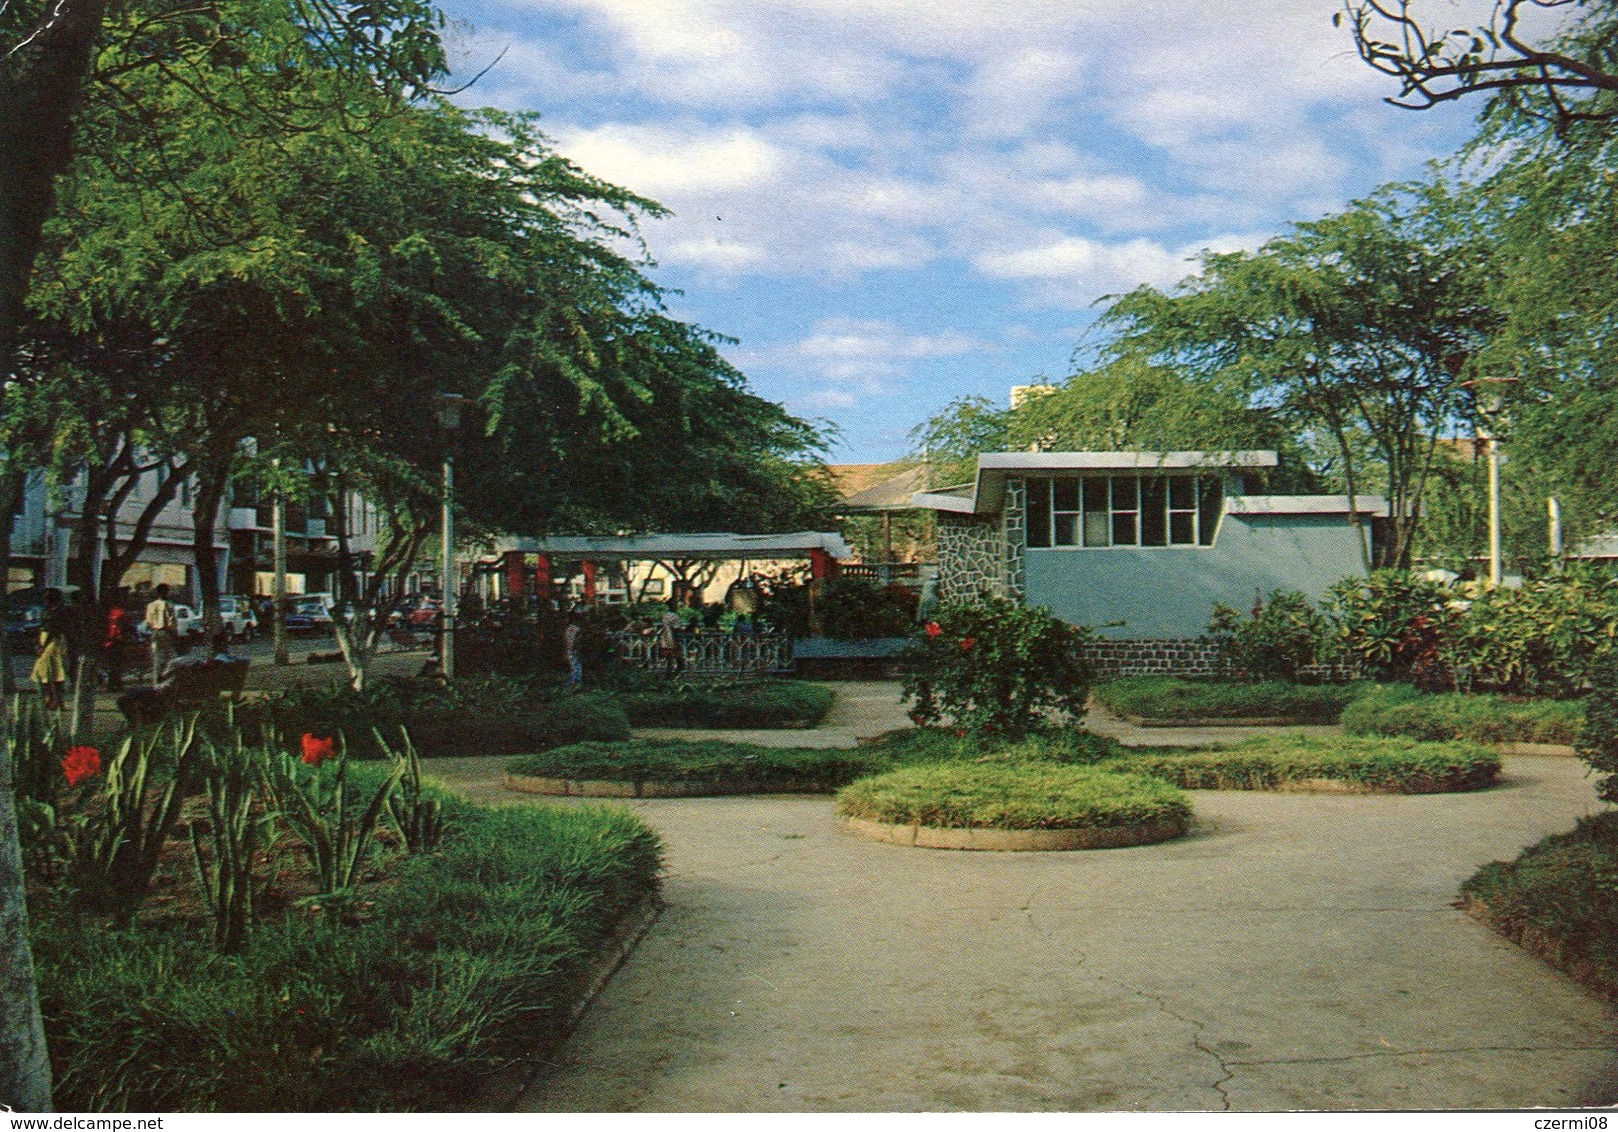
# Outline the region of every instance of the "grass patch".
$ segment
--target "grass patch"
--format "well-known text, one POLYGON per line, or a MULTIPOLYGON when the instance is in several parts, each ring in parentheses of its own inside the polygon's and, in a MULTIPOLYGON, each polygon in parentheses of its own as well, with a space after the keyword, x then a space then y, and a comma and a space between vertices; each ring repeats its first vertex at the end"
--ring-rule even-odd
POLYGON ((1500 770, 1500 759, 1488 748, 1460 742, 1437 743, 1385 738, 1373 739, 1287 734, 1255 738, 1228 748, 1189 751, 1171 750, 1139 751, 1112 758, 1104 764, 1107 768, 1149 774, 1188 789, 1273 790, 1312 780, 1340 782, 1369 790, 1416 794, 1478 790, 1495 784, 1500 770))
POLYGON ((1495 695, 1425 694, 1406 684, 1378 685, 1345 708, 1340 721, 1348 735, 1396 736, 1436 741, 1459 740, 1483 743, 1511 742, 1573 744, 1582 726, 1585 710, 1582 701, 1539 700, 1513 703, 1495 695))
POLYGON ((204 932, 174 916, 115 932, 47 898, 33 908, 34 950, 56 1081, 55 1104, 66 1111, 442 1110, 467 1105, 486 1075, 556 1033, 588 961, 628 910, 656 891, 660 852, 656 837, 627 811, 598 807, 526 807, 491 811, 440 793, 448 828, 440 851, 395 861, 384 878, 361 889, 343 917, 293 910, 283 922, 259 927, 242 956, 219 956, 204 932))
POLYGON ((1190 821, 1190 802, 1183 793, 1161 779, 1044 762, 1018 763, 977 763, 951 762, 907 767, 856 781, 839 792, 836 805, 839 815, 881 823, 944 828, 981 828, 1022 830, 1115 828, 1165 820, 1190 821))
POLYGON ((507 762, 506 771, 514 775, 588 781, 643 782, 698 784, 725 790, 829 792, 859 777, 894 766, 893 757, 867 748, 849 749, 773 748, 721 741, 635 740, 617 743, 584 742, 520 757, 507 762))
POLYGON ((1168 677, 1127 677, 1097 687, 1093 693, 1097 701, 1114 714, 1158 720, 1257 718, 1278 718, 1300 723, 1334 723, 1349 702, 1365 691, 1368 685, 1304 685, 1283 681, 1251 683, 1197 681, 1168 677))
POLYGON ((826 715, 836 695, 833 690, 817 683, 792 680, 770 680, 740 683, 687 684, 670 682, 666 687, 627 692, 616 697, 634 726, 757 729, 813 727, 826 715))
POLYGON ((889 732, 862 748, 890 758, 893 765, 915 765, 954 760, 1011 762, 1016 761, 1039 761, 1075 764, 1089 764, 1128 753, 1129 749, 1113 739, 1080 729, 1063 729, 1034 734, 1019 740, 977 739, 946 728, 918 727, 889 732))
POLYGON ((1618 1000, 1618 810, 1583 819, 1572 832, 1550 837, 1529 848, 1513 861, 1487 864, 1462 885, 1461 895, 1466 911, 1610 1000, 1618 1000))

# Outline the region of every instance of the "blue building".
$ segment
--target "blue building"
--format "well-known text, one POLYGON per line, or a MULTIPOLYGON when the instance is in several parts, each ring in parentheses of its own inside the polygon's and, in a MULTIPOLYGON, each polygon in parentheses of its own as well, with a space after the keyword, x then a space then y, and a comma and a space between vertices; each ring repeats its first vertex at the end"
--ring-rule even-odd
POLYGON ((1273 590, 1301 591, 1317 601, 1329 586, 1348 575, 1362 575, 1373 522, 1388 513, 1384 499, 1365 497, 1248 494, 1245 480, 1278 462, 1276 452, 1006 452, 981 454, 974 483, 916 493, 914 504, 938 513, 938 591, 941 601, 962 601, 985 595, 1010 597, 1095 629, 1101 637, 1118 641, 1191 642, 1205 634, 1214 602, 1245 610, 1273 590))

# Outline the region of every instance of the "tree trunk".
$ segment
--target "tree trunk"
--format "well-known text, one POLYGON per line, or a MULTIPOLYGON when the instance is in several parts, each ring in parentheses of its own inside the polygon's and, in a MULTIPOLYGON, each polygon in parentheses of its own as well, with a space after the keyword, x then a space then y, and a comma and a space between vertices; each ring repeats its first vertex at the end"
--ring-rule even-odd
MULTIPOLYGON (((27 474, 9 470, 0 480, 0 561, 5 564, 6 574, 5 583, 0 585, 0 621, 9 610, 9 573, 14 519, 22 509, 27 474)), ((12 656, 8 638, 0 632, 0 696, 7 704, 16 692, 15 679, 12 669, 12 656)))
POLYGON ((25 1112, 51 1112, 51 1071, 40 1014, 29 935, 25 889, 9 752, 0 751, 0 1104, 25 1112))
POLYGON ((225 461, 217 465, 205 465, 206 470, 200 476, 193 509, 193 548, 206 636, 210 644, 223 628, 220 610, 220 589, 217 569, 218 557, 214 544, 215 525, 228 487, 230 464, 225 461))
POLYGON ((58 0, 48 6, 29 45, 0 56, 0 153, 6 156, 0 164, 0 365, 8 368, 18 344, 31 272, 41 245, 41 231, 54 206, 54 179, 67 169, 72 157, 73 126, 95 45, 100 36, 105 0, 58 0))

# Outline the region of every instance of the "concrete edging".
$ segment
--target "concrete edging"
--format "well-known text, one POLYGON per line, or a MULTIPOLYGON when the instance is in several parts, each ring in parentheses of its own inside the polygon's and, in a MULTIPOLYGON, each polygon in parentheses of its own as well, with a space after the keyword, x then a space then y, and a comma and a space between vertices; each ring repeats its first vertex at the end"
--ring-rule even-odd
POLYGON ((1146 717, 1129 714, 1121 714, 1116 716, 1135 726, 1146 729, 1167 728, 1261 727, 1331 726, 1328 722, 1317 719, 1290 717, 1194 717, 1183 718, 1146 717))
POLYGON ((1015 852, 1030 851, 1060 851, 1130 847, 1169 840, 1187 834, 1190 824, 1179 818, 1162 819, 1137 825, 1110 827, 1022 830, 990 828, 950 828, 888 823, 846 817, 841 820, 842 827, 852 834, 890 843, 919 848, 1015 852))
POLYGON ((740 784, 719 782, 666 782, 635 780, 578 780, 504 773, 501 786, 512 791, 552 796, 613 798, 679 798, 749 794, 826 793, 825 789, 809 783, 740 784))

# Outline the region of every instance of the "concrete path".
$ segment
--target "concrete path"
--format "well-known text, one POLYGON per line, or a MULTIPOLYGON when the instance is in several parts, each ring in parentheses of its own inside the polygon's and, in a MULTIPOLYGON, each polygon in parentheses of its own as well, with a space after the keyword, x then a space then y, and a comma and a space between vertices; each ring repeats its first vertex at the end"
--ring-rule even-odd
MULTIPOLYGON (((1598 807, 1582 764, 1569 758, 1508 758, 1502 786, 1473 795, 1394 797, 1197 792, 1194 835, 1162 845, 1099 852, 1000 854, 916 850, 857 839, 840 832, 826 796, 631 801, 667 844, 667 910, 522 1102, 531 1111, 881 1111, 1489 1109, 1618 1102, 1618 1018, 1597 999, 1452 907, 1459 883, 1485 861, 1505 858, 1598 807)), ((435 761, 442 778, 482 800, 537 805, 542 800, 502 792, 490 759, 435 761)), ((846 705, 872 721, 880 684, 846 705)))
POLYGON ((692 739, 717 738, 769 747, 852 748, 863 738, 869 738, 891 730, 913 726, 900 699, 900 684, 890 681, 852 681, 832 683, 837 695, 826 717, 812 730, 714 730, 683 728, 636 728, 635 737, 651 739, 692 739))

